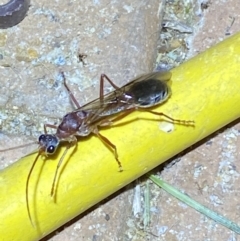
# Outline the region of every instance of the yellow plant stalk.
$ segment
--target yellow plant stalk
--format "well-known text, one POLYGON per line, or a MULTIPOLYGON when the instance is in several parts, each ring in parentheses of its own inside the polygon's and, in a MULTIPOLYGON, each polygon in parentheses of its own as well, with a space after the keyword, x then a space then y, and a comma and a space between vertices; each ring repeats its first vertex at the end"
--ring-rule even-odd
POLYGON ((29 200, 30 210, 35 227, 31 225, 27 212, 25 191, 26 185, 26 179, 36 154, 25 157, 13 165, 0 172, 0 205, 1 209, 0 218, 1 222, 0 229, 0 239, 8 241, 21 240, 30 241, 37 240, 46 235, 74 217, 147 172, 176 154, 222 127, 240 116, 240 110, 239 106, 240 100, 240 34, 237 34, 176 68, 172 72, 172 95, 167 102, 155 108, 154 111, 163 112, 177 119, 190 120, 195 120, 195 127, 176 125, 159 121, 157 117, 143 111, 135 112, 122 120, 120 125, 105 129, 100 131, 118 147, 119 158, 122 164, 124 171, 120 173, 113 154, 94 136, 79 139, 78 145, 74 152, 69 151, 60 170, 59 177, 57 183, 55 199, 50 196, 51 187, 58 160, 65 148, 62 146, 57 154, 46 159, 40 158, 31 176, 29 188, 29 200))

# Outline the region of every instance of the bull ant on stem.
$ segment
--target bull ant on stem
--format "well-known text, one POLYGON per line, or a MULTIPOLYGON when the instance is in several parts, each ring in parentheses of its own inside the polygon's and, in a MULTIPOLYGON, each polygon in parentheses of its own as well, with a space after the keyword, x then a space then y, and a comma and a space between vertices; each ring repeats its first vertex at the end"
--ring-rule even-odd
POLYGON ((122 171, 122 165, 118 157, 117 147, 106 137, 99 133, 98 127, 107 126, 123 118, 137 109, 145 109, 145 111, 155 115, 160 116, 165 118, 173 123, 189 126, 193 126, 195 121, 189 120, 183 120, 175 119, 161 112, 157 112, 147 109, 162 103, 168 99, 171 94, 171 91, 169 81, 171 78, 171 72, 166 71, 164 72, 159 72, 146 74, 134 79, 127 84, 120 88, 113 83, 105 74, 102 74, 100 78, 100 93, 99 98, 83 106, 80 105, 67 85, 65 77, 63 72, 61 72, 64 80, 64 85, 69 94, 71 100, 76 107, 76 110, 65 115, 62 120, 59 126, 48 124, 43 125, 45 134, 40 135, 38 142, 39 146, 37 155, 28 174, 26 182, 26 201, 28 216, 34 227, 29 206, 28 190, 30 178, 36 163, 40 155, 53 155, 61 142, 68 142, 67 146, 57 165, 52 184, 51 191, 51 196, 54 196, 58 171, 69 149, 77 145, 77 140, 76 136, 81 136, 83 137, 92 134, 96 135, 104 144, 112 150, 120 171, 122 171), (110 85, 114 88, 114 91, 104 95, 104 81, 108 81, 110 85), (47 128, 52 128, 56 129, 56 134, 47 134, 47 128))

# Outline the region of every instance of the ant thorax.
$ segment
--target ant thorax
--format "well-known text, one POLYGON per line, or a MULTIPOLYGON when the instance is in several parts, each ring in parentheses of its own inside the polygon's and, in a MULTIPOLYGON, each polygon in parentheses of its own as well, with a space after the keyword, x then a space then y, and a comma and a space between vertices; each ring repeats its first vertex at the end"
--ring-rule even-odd
POLYGON ((73 112, 69 113, 64 116, 60 125, 58 126, 56 136, 57 136, 62 139, 68 138, 68 137, 73 135, 77 133, 82 133, 81 136, 85 136, 89 134, 91 131, 90 132, 86 132, 87 128, 86 127, 87 124, 85 123, 87 119, 87 112, 83 111, 76 111, 78 112, 73 112))

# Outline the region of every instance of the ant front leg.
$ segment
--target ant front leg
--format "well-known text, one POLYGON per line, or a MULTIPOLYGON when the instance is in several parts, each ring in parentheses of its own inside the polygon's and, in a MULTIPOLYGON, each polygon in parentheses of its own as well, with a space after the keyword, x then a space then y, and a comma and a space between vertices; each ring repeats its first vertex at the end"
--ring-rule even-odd
POLYGON ((55 192, 55 184, 57 179, 57 175, 60 167, 69 149, 72 147, 76 148, 77 144, 77 138, 75 136, 71 136, 73 137, 70 137, 68 141, 69 141, 69 142, 66 148, 59 161, 58 162, 54 176, 52 184, 51 192, 51 196, 53 196, 55 192))
POLYGON ((64 80, 64 85, 66 89, 67 90, 71 100, 75 105, 77 108, 76 109, 82 108, 81 107, 81 106, 78 102, 69 88, 66 82, 66 78, 65 77, 64 72, 61 72, 62 76, 64 80))
POLYGON ((44 124, 44 133, 47 134, 48 134, 47 128, 56 129, 58 128, 58 126, 50 124, 44 124))

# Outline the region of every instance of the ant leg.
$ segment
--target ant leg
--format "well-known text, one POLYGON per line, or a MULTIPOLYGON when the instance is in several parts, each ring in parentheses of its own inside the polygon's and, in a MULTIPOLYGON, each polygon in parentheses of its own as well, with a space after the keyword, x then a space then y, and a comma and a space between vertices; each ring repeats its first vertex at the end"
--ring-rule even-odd
POLYGON ((183 125, 187 125, 194 126, 195 122, 191 120, 183 120, 175 119, 161 112, 157 112, 149 110, 145 110, 145 111, 155 115, 162 116, 166 118, 172 122, 175 123, 183 125))
MULTIPOLYGON (((161 112, 157 112, 149 110, 145 110, 143 111, 148 112, 155 115, 162 116, 166 118, 172 122, 175 123, 183 125, 187 125, 194 126, 195 124, 196 123, 192 120, 183 120, 175 119, 161 112)), ((132 109, 127 110, 123 113, 112 119, 108 119, 104 120, 97 125, 99 126, 108 126, 113 124, 113 122, 120 120, 130 114, 134 111, 136 110, 136 108, 132 108, 132 109)))
POLYGON ((31 223, 33 227, 35 226, 31 215, 29 204, 29 183, 31 175, 35 166, 35 163, 36 165, 38 159, 41 154, 41 152, 39 152, 36 157, 32 165, 27 177, 26 186, 25 192, 26 194, 26 201, 28 216, 31 223))
POLYGON ((61 72, 62 75, 64 80, 64 85, 66 89, 67 90, 71 100, 75 105, 77 108, 78 110, 81 106, 78 102, 69 88, 66 82, 66 78, 65 77, 64 72, 61 72))
POLYGON ((121 172, 122 170, 123 172, 121 163, 118 158, 117 147, 108 139, 104 136, 99 133, 97 129, 95 131, 94 129, 94 134, 109 148, 112 150, 113 150, 114 155, 119 167, 119 171, 121 172))
POLYGON ((121 114, 111 120, 111 122, 114 122, 120 120, 130 114, 136 110, 136 108, 131 108, 133 109, 129 109, 125 111, 121 114))
POLYGON ((58 126, 50 124, 44 124, 44 133, 47 134, 48 132, 47 133, 47 128, 56 129, 58 128, 58 126))
POLYGON ((69 140, 69 143, 66 148, 60 159, 56 168, 55 175, 54 173, 54 178, 52 184, 51 193, 51 195, 52 197, 55 191, 55 185, 57 177, 58 171, 68 151, 72 146, 75 146, 76 148, 77 140, 75 136, 71 139, 73 140, 69 140))
POLYGON ((120 120, 125 117, 131 113, 135 111, 135 108, 133 108, 131 109, 125 110, 123 113, 112 119, 109 119, 103 120, 97 125, 101 127, 102 125, 102 127, 112 125, 114 121, 115 122, 119 120, 120 120))
POLYGON ((112 82, 114 81, 111 81, 111 80, 107 75, 103 74, 101 74, 100 81, 100 92, 99 97, 100 95, 100 101, 102 101, 104 96, 104 80, 107 80, 113 88, 117 90, 118 89, 120 88, 112 82))

